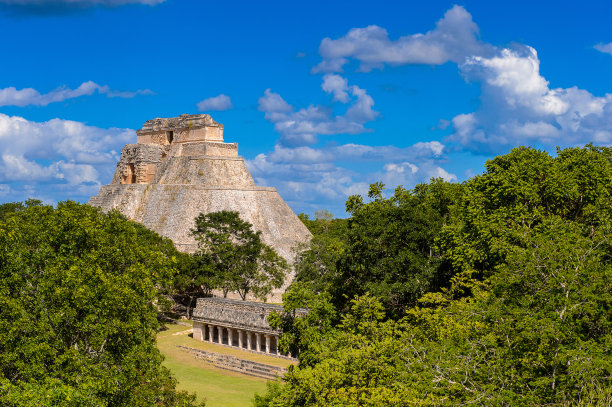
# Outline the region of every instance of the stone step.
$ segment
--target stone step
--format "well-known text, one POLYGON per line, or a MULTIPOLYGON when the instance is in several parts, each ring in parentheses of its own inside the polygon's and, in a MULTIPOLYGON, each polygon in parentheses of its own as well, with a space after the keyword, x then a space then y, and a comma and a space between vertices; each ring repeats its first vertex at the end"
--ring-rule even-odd
POLYGON ((234 372, 237 372, 251 376, 271 380, 278 380, 280 377, 280 375, 274 374, 268 374, 260 372, 249 370, 251 369, 241 369, 239 370, 231 368, 226 366, 218 365, 215 364, 215 366, 221 369, 234 372))
POLYGON ((203 359, 217 367, 228 370, 271 380, 277 380, 287 372, 286 368, 275 366, 240 358, 235 356, 206 351, 185 346, 179 345, 177 346, 183 350, 192 353, 195 357, 203 359))

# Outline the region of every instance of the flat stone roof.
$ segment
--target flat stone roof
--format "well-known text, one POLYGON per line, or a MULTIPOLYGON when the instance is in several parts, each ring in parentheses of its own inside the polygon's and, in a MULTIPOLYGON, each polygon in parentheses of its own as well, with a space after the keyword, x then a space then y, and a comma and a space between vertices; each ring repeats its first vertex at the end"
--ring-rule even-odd
POLYGON ((137 134, 159 131, 174 130, 184 128, 195 128, 211 126, 214 127, 223 127, 223 125, 217 122, 208 114, 183 114, 177 117, 167 118, 157 118, 145 121, 141 129, 137 130, 137 134))
MULTIPOLYGON (((255 332, 279 334, 279 331, 270 327, 267 319, 268 315, 274 311, 282 312, 284 308, 280 305, 265 303, 245 301, 214 297, 198 298, 196 307, 193 313, 193 320, 196 321, 209 324, 247 330, 255 332)), ((301 310, 304 314, 307 310, 301 310)))

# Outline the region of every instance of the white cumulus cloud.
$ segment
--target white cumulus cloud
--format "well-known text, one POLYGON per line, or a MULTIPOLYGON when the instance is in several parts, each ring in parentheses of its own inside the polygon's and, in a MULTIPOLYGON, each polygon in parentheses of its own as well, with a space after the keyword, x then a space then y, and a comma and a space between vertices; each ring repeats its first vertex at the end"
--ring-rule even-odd
POLYGON ((380 68, 387 64, 395 66, 399 65, 416 64, 440 65, 450 61, 461 63, 468 56, 485 54, 489 52, 490 46, 480 41, 478 26, 473 22, 470 14, 462 6, 455 6, 446 12, 443 18, 438 21, 434 29, 426 33, 420 33, 403 36, 395 40, 390 39, 387 32, 384 28, 374 25, 363 28, 353 28, 343 37, 336 39, 326 38, 322 40, 319 49, 319 53, 324 60, 314 68, 312 72, 341 72, 344 65, 352 59, 360 62, 360 70, 367 72, 374 68, 380 68))
POLYGON ((107 95, 109 97, 131 98, 139 94, 152 94, 153 92, 147 89, 143 90, 138 90, 133 92, 112 90, 106 85, 102 86, 90 81, 84 82, 75 89, 71 89, 65 86, 57 88, 43 95, 38 91, 32 88, 17 89, 14 87, 9 87, 0 89, 0 106, 17 106, 21 107, 29 105, 44 106, 49 104, 83 96, 89 96, 96 92, 107 95))
POLYGON ((343 78, 337 75, 326 75, 323 79, 322 87, 324 91, 333 95, 333 100, 349 105, 344 115, 334 115, 331 107, 313 105, 297 110, 287 102, 279 95, 267 89, 258 102, 258 108, 265 113, 265 118, 275 124, 275 130, 281 135, 280 144, 288 146, 310 145, 317 143, 319 135, 348 134, 358 134, 368 131, 364 124, 375 119, 380 114, 373 109, 374 101, 366 91, 354 85, 348 87, 348 82, 343 78))
POLYGON ((519 46, 514 49, 500 49, 494 57, 473 56, 460 65, 461 72, 469 81, 477 81, 482 84, 481 105, 475 112, 455 116, 452 121, 454 131, 448 140, 458 143, 467 149, 495 153, 505 150, 509 147, 523 144, 528 145, 540 145, 546 147, 576 145, 592 142, 612 144, 612 93, 598 97, 585 90, 576 87, 566 88, 551 88, 549 83, 540 73, 540 61, 534 48, 526 46, 519 46))
POLYGON ((440 178, 450 182, 457 181, 457 175, 448 172, 437 164, 434 160, 426 160, 418 164, 410 162, 390 163, 385 165, 382 172, 377 173, 378 179, 384 183, 390 190, 399 185, 409 188, 419 183, 428 181, 432 178, 440 178))
POLYGON ((273 151, 266 154, 259 154, 252 160, 247 160, 247 165, 259 185, 274 185, 288 202, 296 207, 303 209, 324 207, 339 215, 344 212, 343 206, 347 197, 354 194, 366 194, 370 183, 383 181, 390 190, 400 185, 410 188, 433 177, 441 177, 450 181, 458 179, 455 175, 448 172, 441 167, 446 159, 442 156, 445 146, 438 142, 421 142, 405 148, 400 148, 393 146, 373 146, 354 144, 332 145, 315 148, 310 146, 291 147, 276 145, 273 151), (363 163, 372 163, 380 165, 380 169, 367 172, 358 172, 350 169, 350 164, 357 165, 363 163))
MULTIPOLYGON (((441 118, 439 127, 444 129, 452 126, 452 132, 447 141, 463 149, 480 153, 501 153, 511 147, 524 144, 547 148, 576 145, 592 142, 603 144, 612 144, 612 94, 597 96, 577 87, 561 88, 552 86, 540 72, 540 60, 535 49, 525 45, 516 45, 510 48, 498 47, 480 40, 478 26, 474 23, 470 14, 461 6, 452 6, 432 31, 402 36, 392 41, 384 28, 376 26, 350 29, 346 35, 336 39, 324 38, 319 49, 322 60, 312 72, 340 72, 345 65, 354 61, 360 64, 360 71, 367 71, 387 65, 392 66, 411 64, 435 65, 450 62, 457 64, 460 73, 467 81, 481 84, 480 106, 474 111, 460 114, 449 120, 441 118)), ((328 73, 324 79, 324 90, 332 94, 335 101, 344 101, 348 95, 345 79, 328 73)), ((598 51, 612 54, 612 43, 602 43, 595 46, 598 51)))
POLYGON ((480 80, 485 83, 486 91, 498 93, 509 108, 516 109, 525 108, 538 114, 548 114, 557 115, 565 113, 569 107, 568 103, 561 97, 560 90, 550 89, 548 81, 540 75, 539 70, 540 62, 535 49, 527 46, 516 50, 502 49, 499 55, 489 58, 474 56, 467 59, 459 68, 468 78, 480 80))
POLYGON ((230 97, 224 94, 220 94, 220 95, 202 100, 197 105, 199 111, 223 111, 232 109, 234 107, 231 101, 230 97))
POLYGON ((597 44, 593 47, 597 50, 603 53, 606 53, 612 55, 612 42, 610 43, 606 43, 608 44, 602 43, 597 44))
MULTIPOLYGON (((328 202, 342 200, 351 191, 366 191, 369 183, 383 180, 389 187, 403 185, 408 188, 434 177, 440 177, 448 181, 457 181, 457 176, 445 168, 447 148, 490 154, 502 153, 515 146, 524 144, 544 148, 579 145, 590 142, 612 145, 612 94, 597 95, 574 86, 566 88, 555 87, 540 72, 541 62, 535 49, 526 45, 499 47, 480 40, 478 27, 463 6, 453 6, 431 31, 391 39, 384 28, 377 26, 352 29, 338 39, 324 38, 318 51, 322 60, 311 72, 323 73, 321 89, 332 97, 331 106, 311 105, 297 110, 269 88, 259 100, 259 108, 281 136, 273 151, 259 155, 247 163, 258 181, 278 186, 281 193, 293 202, 328 202), (439 65, 449 62, 456 64, 458 71, 467 81, 481 85, 480 104, 474 111, 459 114, 452 118, 440 118, 438 128, 452 131, 443 143, 436 141, 419 142, 407 148, 351 144, 316 146, 319 135, 357 134, 368 130, 364 125, 380 115, 373 108, 374 102, 364 89, 349 84, 350 80, 338 74, 350 63, 358 63, 360 71, 365 72, 378 68, 412 64, 439 65), (375 165, 367 164, 368 171, 355 169, 359 163, 379 163, 379 170, 372 170, 375 165), (343 108, 344 114, 334 114, 338 107, 343 108)), ((612 54, 612 43, 595 45, 596 50, 612 54)))
POLYGON ((44 122, 29 121, 21 117, 0 114, 0 185, 7 185, 3 189, 9 188, 14 201, 28 198, 33 191, 39 194, 51 196, 62 190, 76 199, 87 200, 88 196, 96 193, 101 184, 110 182, 121 148, 126 144, 135 141, 135 132, 130 129, 105 129, 86 125, 82 123, 63 119, 54 119, 44 122))
POLYGON ((323 81, 322 88, 325 92, 333 94, 333 101, 339 101, 343 103, 347 103, 349 99, 348 88, 348 80, 339 75, 333 74, 328 74, 323 77, 323 81))
POLYGON ((434 155, 432 156, 438 157, 444 152, 445 146, 441 143, 437 141, 432 141, 428 142, 419 142, 413 145, 413 148, 426 154, 430 153, 434 155))

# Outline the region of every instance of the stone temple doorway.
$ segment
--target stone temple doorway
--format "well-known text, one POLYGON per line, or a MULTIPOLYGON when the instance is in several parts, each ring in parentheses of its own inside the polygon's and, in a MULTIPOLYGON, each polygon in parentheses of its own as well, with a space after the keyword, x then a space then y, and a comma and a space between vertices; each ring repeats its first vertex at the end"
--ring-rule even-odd
POLYGON ((121 176, 121 184, 132 184, 136 183, 136 172, 135 165, 132 163, 128 163, 125 170, 121 176))

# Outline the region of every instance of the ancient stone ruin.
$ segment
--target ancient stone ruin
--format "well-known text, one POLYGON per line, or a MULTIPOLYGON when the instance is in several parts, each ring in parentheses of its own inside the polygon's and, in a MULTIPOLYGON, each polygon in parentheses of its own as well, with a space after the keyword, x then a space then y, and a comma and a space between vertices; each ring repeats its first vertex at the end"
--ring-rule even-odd
MULTIPOLYGON (((199 298, 193 314, 193 338, 197 340, 220 344, 244 350, 248 350, 278 356, 292 357, 289 355, 283 355, 278 348, 278 339, 281 332, 270 327, 267 319, 272 311, 283 312, 283 307, 278 305, 243 301, 220 298, 199 298)), ((297 315, 304 315, 307 310, 298 310, 297 315)))
MULTIPOLYGON (((124 146, 112 182, 108 185, 102 186, 98 194, 90 199, 89 203, 105 210, 117 209, 126 216, 171 239, 180 251, 195 252, 197 245, 190 232, 194 225, 194 220, 199 214, 225 210, 237 211, 243 219, 253 224, 254 229, 262 232, 262 239, 292 264, 294 257, 294 248, 300 243, 307 242, 311 235, 308 230, 280 196, 275 188, 256 186, 246 166, 243 158, 238 155, 238 143, 223 143, 223 125, 216 122, 207 113, 149 120, 137 132, 137 143, 124 146)), ((282 289, 274 292, 273 301, 279 301, 282 289)))

